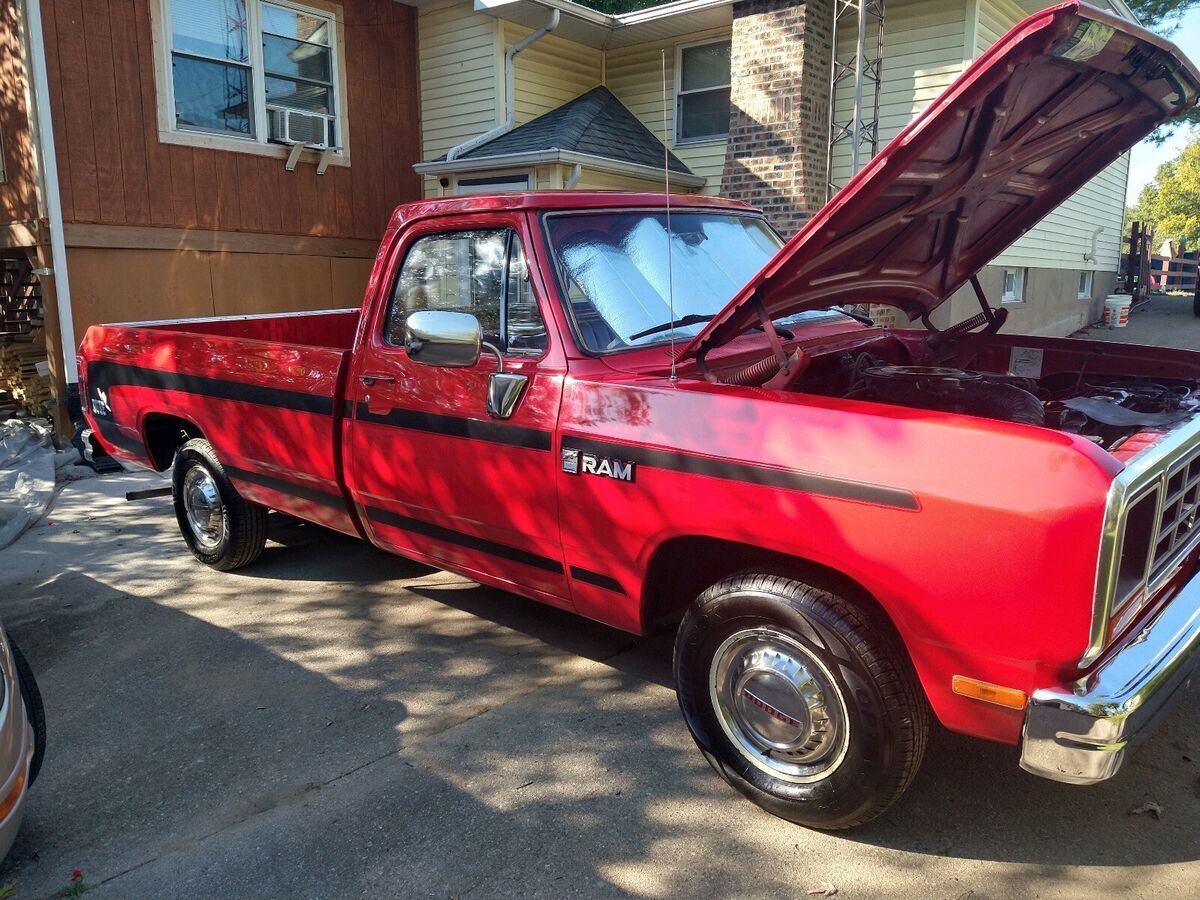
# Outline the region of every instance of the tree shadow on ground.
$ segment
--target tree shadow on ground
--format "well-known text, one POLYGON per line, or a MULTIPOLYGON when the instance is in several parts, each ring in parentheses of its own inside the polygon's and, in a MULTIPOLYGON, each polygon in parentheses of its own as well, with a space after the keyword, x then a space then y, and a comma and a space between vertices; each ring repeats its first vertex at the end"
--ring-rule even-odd
POLYGON ((258 565, 239 573, 214 573, 187 559, 168 508, 132 508, 98 500, 56 511, 57 525, 40 527, 0 557, 0 611, 43 682, 51 728, 50 750, 18 843, 0 870, 0 881, 18 880, 23 894, 40 896, 62 887, 76 866, 120 896, 289 894, 536 895, 795 895, 825 881, 869 895, 919 890, 947 893, 957 877, 940 857, 1022 864, 986 870, 997 893, 1030 893, 1048 877, 1115 891, 1145 886, 1137 867, 1196 860, 1200 804, 1194 792, 1200 734, 1191 694, 1117 780, 1091 789, 1052 784, 1018 771, 1013 749, 938 732, 909 795, 876 823, 854 832, 821 835, 772 819, 724 786, 692 746, 670 693, 670 635, 641 641, 569 614, 386 554, 321 529, 273 521, 271 542, 258 565), (1166 808, 1162 822, 1126 812, 1149 798, 1166 808), (1079 865, 1101 869, 1080 883, 1079 865))
MULTIPOLYGON (((1031 776, 1018 768, 1016 748, 958 735, 936 726, 923 769, 905 799, 874 824, 839 836, 838 840, 915 853, 1052 866, 1079 865, 1138 865, 1200 858, 1192 826, 1200 821, 1200 728, 1195 711, 1195 692, 1184 694, 1178 708, 1114 781, 1090 788, 1064 785, 1031 776), (1150 800, 1181 806, 1179 818, 1131 817, 1129 811, 1150 800)), ((408 590, 504 627, 515 628, 570 652, 604 660, 620 671, 668 688, 672 685, 669 634, 639 641, 564 612, 462 580, 452 585, 433 589, 416 584, 408 590)), ((326 562, 331 555, 360 579, 370 570, 369 558, 378 552, 355 541, 332 536, 318 527, 298 525, 287 534, 288 551, 264 562, 263 574, 286 568, 292 577, 304 577, 309 564, 316 578, 331 575, 326 562)), ((402 560, 400 566, 417 566, 416 571, 436 571, 402 560)))

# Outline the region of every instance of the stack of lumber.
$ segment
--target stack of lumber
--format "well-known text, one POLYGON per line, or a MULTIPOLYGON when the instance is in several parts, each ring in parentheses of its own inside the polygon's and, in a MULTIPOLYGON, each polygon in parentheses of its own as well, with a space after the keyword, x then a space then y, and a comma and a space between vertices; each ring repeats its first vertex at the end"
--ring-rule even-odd
POLYGON ((0 257, 0 343, 15 335, 23 335, 42 326, 41 286, 38 278, 34 273, 33 262, 27 255, 0 257))
MULTIPOLYGON (((46 403, 51 397, 49 376, 45 374, 47 357, 43 329, 37 328, 25 334, 11 335, 0 346, 0 392, 5 392, 11 402, 30 414, 42 412, 46 403)), ((4 406, 4 394, 0 394, 0 407, 4 406)))

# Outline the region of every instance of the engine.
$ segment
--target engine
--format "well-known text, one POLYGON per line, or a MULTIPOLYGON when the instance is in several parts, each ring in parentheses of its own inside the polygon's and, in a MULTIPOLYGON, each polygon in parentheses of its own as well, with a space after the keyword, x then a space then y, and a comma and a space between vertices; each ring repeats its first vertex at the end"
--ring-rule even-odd
POLYGON ((1168 428, 1200 412, 1200 382, 1193 380, 1148 378, 1133 376, 1087 376, 1081 373, 1064 373, 1039 379, 949 367, 889 364, 872 352, 840 353, 816 362, 794 388, 807 392, 982 417, 1050 428, 1081 435, 1108 449, 1115 449, 1127 436, 1142 431, 1168 428))
POLYGON ((860 396, 880 402, 966 414, 1036 425, 1045 425, 1046 413, 1042 403, 1035 394, 1028 390, 1023 379, 1012 379, 952 368, 923 366, 874 366, 866 369, 860 396))

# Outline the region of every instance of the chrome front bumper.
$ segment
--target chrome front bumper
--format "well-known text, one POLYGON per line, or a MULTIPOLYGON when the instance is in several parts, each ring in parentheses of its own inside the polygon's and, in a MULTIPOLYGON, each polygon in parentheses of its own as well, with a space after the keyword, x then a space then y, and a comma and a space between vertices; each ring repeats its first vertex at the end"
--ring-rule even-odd
POLYGON ((1117 773, 1136 740, 1147 735, 1191 676, 1199 660, 1195 651, 1200 644, 1200 576, 1194 576, 1153 620, 1124 647, 1071 690, 1049 689, 1034 691, 1027 708, 1021 744, 1021 767, 1034 774, 1065 783, 1092 784, 1109 778, 1117 773))

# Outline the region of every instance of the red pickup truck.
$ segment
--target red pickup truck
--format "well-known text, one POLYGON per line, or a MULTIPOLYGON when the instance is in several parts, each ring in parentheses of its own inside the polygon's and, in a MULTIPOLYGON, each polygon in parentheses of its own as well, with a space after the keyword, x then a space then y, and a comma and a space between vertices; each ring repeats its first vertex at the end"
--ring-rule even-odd
POLYGON ((91 426, 116 458, 173 473, 175 507, 185 541, 201 561, 222 570, 250 564, 264 548, 267 510, 277 510, 638 634, 677 621, 675 672, 681 711, 699 747, 723 778, 774 814, 817 828, 846 828, 875 818, 907 789, 921 760, 932 718, 959 732, 1018 745, 1022 767, 1041 776, 1082 785, 1109 778, 1191 672, 1200 633, 1200 353, 1000 334, 1005 316, 981 291, 975 273, 1036 222, 1165 119, 1196 103, 1200 74, 1173 46, 1127 22, 1072 1, 1029 17, 980 58, 786 244, 752 208, 719 199, 648 194, 550 192, 439 199, 400 206, 384 236, 361 310, 91 327, 82 345, 82 383, 91 426), (968 282, 975 285, 980 313, 941 330, 929 314, 968 282), (864 303, 896 306, 925 328, 879 328, 840 307, 864 303))

